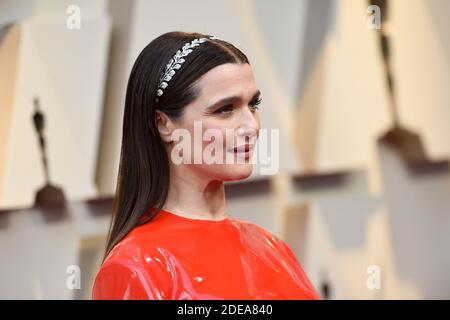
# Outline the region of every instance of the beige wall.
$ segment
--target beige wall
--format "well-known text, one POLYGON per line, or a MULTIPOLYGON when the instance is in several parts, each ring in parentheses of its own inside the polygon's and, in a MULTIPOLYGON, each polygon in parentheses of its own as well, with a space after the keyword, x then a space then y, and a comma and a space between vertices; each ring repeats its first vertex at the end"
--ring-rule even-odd
MULTIPOLYGON (((0 45, 0 103, 1 107, 0 128, 0 157, 0 177, 4 177, 6 174, 6 169, 7 151, 10 141, 10 129, 12 110, 16 88, 16 79, 20 46, 21 29, 18 25, 10 28, 5 28, 3 33, 0 37, 1 44, 0 45)), ((3 191, 3 184, 0 183, 0 196, 3 191)))
MULTIPOLYGON (((63 188, 68 199, 74 200, 97 196, 97 192, 94 181, 97 158, 98 137, 100 129, 110 24, 107 16, 103 13, 94 18, 87 13, 95 6, 89 2, 78 2, 81 7, 81 30, 69 30, 66 26, 67 13, 66 8, 71 2, 37 1, 35 15, 16 23, 21 32, 18 38, 20 49, 16 51, 17 63, 14 72, 10 72, 9 85, 13 90, 6 106, 5 118, 9 119, 8 142, 0 146, 4 155, 2 162, 3 173, 0 177, 0 207, 27 207, 33 204, 35 191, 44 185, 44 177, 37 139, 31 119, 34 111, 33 98, 39 96, 41 109, 46 116, 46 124, 45 133, 50 170, 50 178, 53 183, 63 188)), ((12 57, 7 65, 14 68, 12 57)), ((102 1, 95 4, 101 7, 102 1)))

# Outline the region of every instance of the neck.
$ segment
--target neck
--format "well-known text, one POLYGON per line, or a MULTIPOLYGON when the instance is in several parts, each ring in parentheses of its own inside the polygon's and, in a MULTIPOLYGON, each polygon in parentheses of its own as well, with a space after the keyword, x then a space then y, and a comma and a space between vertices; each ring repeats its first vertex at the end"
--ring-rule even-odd
POLYGON ((226 201, 223 181, 207 179, 199 173, 187 168, 183 165, 173 165, 170 170, 170 184, 168 197, 164 205, 163 209, 188 218, 212 220, 221 220, 227 217, 226 201))

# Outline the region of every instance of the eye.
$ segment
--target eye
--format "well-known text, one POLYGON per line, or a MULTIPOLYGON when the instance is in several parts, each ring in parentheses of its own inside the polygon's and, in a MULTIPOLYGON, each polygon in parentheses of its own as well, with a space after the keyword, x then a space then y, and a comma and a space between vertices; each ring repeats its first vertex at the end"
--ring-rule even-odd
POLYGON ((225 105, 227 106, 222 107, 215 111, 215 113, 220 114, 224 114, 231 113, 233 110, 233 105, 225 105))
POLYGON ((250 106, 253 110, 257 110, 259 109, 258 105, 262 102, 262 98, 260 97, 258 97, 254 102, 250 104, 250 106))

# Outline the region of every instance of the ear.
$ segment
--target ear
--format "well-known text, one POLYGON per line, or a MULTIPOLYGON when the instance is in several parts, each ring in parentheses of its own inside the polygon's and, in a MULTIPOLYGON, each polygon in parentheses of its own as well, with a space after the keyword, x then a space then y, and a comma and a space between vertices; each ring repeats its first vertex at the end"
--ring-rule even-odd
POLYGON ((171 143, 172 141, 171 135, 174 128, 174 125, 170 118, 163 112, 159 110, 156 110, 156 125, 160 135, 163 141, 167 143, 171 143))

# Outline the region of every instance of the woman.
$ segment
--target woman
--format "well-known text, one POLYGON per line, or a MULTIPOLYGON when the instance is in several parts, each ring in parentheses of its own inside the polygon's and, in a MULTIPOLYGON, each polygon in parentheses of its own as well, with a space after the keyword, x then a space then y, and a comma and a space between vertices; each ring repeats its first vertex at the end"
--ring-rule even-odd
POLYGON ((290 248, 280 239, 254 224, 228 216, 223 181, 244 179, 252 173, 252 165, 249 160, 260 129, 258 110, 261 99, 248 59, 239 49, 221 39, 197 33, 170 32, 162 35, 151 42, 140 54, 131 72, 126 93, 120 166, 113 216, 104 261, 96 277, 93 289, 93 299, 318 299, 317 295, 290 248), (206 161, 208 143, 202 139, 195 143, 188 139, 198 133, 196 127, 199 123, 203 132, 208 130, 215 132, 215 161, 206 161), (179 140, 189 141, 187 148, 179 148, 179 140), (202 159, 195 159, 199 153, 202 159))

